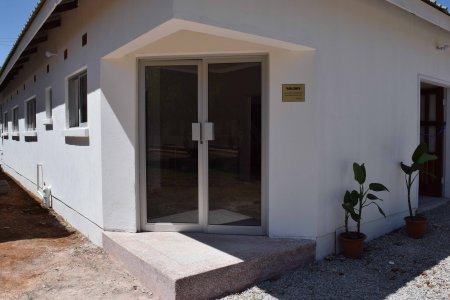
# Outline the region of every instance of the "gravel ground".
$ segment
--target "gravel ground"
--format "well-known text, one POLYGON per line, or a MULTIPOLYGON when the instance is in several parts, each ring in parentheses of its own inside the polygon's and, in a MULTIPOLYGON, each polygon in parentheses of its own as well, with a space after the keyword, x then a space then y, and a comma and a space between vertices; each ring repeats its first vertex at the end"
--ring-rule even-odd
POLYGON ((429 230, 426 236, 420 240, 414 240, 407 237, 403 229, 391 233, 366 244, 365 254, 363 258, 355 260, 347 259, 342 256, 330 256, 325 259, 306 268, 302 268, 291 272, 275 280, 264 282, 253 287, 240 294, 233 295, 223 298, 228 300, 235 299, 446 299, 450 299, 450 202, 446 205, 428 212, 429 230))

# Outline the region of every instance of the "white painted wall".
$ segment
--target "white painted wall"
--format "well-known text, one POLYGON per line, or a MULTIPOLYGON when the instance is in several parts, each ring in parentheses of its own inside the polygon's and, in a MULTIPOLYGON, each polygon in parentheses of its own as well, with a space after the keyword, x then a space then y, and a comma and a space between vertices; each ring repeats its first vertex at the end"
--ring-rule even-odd
POLYGON ((53 31, 48 45, 62 53, 65 48, 69 48, 69 61, 63 61, 61 55, 51 61, 51 75, 44 75, 45 59, 28 64, 24 73, 3 92, 3 100, 18 89, 20 94, 4 105, 7 110, 36 93, 38 99, 38 142, 4 140, 4 163, 12 174, 19 173, 34 182, 36 162, 44 162, 47 183, 53 186, 54 195, 78 213, 61 206, 56 209, 98 243, 99 229, 133 231, 138 229, 138 202, 137 59, 142 57, 187 55, 201 57, 207 55, 230 55, 246 53, 267 55, 269 64, 268 87, 269 114, 268 145, 268 232, 270 236, 318 239, 317 257, 334 251, 334 231, 343 225, 342 197, 346 189, 355 188, 350 165, 355 161, 366 163, 369 181, 381 181, 392 191, 384 196, 383 207, 389 216, 385 221, 373 208, 366 209, 363 230, 372 238, 400 226, 407 209, 405 188, 398 162, 408 160, 419 139, 419 110, 418 79, 420 74, 450 83, 450 52, 436 52, 436 43, 450 43, 450 34, 384 1, 358 0, 309 1, 305 0, 178 0, 168 1, 134 0, 132 5, 125 1, 93 1, 81 0, 79 9, 64 15, 62 28, 53 31), (65 125, 64 90, 64 77, 83 66, 88 67, 90 146, 80 146, 67 143, 61 133, 65 125), (281 103, 281 83, 306 83, 306 103, 281 103), (50 85, 54 88, 54 130, 46 132, 42 124, 45 87, 50 85), (29 82, 35 72, 39 75, 37 84, 27 83, 26 92, 21 89, 24 81, 29 82), (81 49, 81 35, 88 31, 88 47, 81 49))
POLYGON ((419 139, 418 75, 422 74, 450 82, 449 52, 441 53, 435 50, 436 45, 448 42, 450 37, 448 33, 384 1, 359 1, 354 0, 322 1, 229 1, 179 0, 174 2, 175 17, 267 37, 276 38, 316 49, 313 72, 301 70, 285 56, 271 66, 270 81, 270 197, 270 234, 278 236, 313 236, 318 238, 317 256, 321 257, 334 249, 334 231, 343 224, 343 213, 340 206, 345 189, 354 187, 351 165, 353 161, 366 162, 369 181, 380 181, 388 186, 392 192, 384 195, 383 207, 389 216, 385 221, 375 209, 367 209, 364 218, 366 224, 363 228, 371 239, 400 225, 407 206, 403 177, 398 165, 401 160, 408 160, 419 139), (302 72, 315 86, 307 86, 307 102, 303 104, 285 104, 280 101, 280 83, 305 80, 296 76, 296 70, 302 72), (285 61, 285 69, 276 70, 285 61), (278 71, 285 76, 278 77, 278 71))

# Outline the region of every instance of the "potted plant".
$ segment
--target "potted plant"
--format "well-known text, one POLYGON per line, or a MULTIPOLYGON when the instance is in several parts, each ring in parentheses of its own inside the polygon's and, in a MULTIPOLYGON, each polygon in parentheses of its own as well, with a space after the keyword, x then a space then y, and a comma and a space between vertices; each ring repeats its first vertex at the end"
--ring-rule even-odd
POLYGON ((339 239, 344 256, 351 258, 358 258, 362 256, 363 250, 363 244, 366 237, 365 233, 361 233, 361 224, 363 208, 367 207, 374 204, 385 218, 386 216, 384 212, 376 201, 383 201, 372 192, 376 192, 389 191, 383 184, 377 183, 370 183, 368 189, 365 188, 366 174, 365 164, 354 163, 353 166, 354 178, 357 182, 359 186, 359 190, 346 191, 342 206, 345 211, 345 232, 339 235, 339 239), (348 223, 350 216, 356 223, 356 231, 350 231, 348 223))
POLYGON ((425 233, 427 228, 427 218, 423 216, 415 215, 413 212, 411 201, 411 190, 412 186, 420 172, 424 173, 423 168, 424 163, 437 159, 437 156, 432 154, 428 153, 428 148, 426 143, 422 143, 417 146, 412 156, 412 165, 406 165, 401 161, 400 166, 405 174, 405 179, 407 191, 407 195, 409 212, 409 216, 405 217, 406 229, 408 236, 412 237, 417 239, 422 237, 425 233))

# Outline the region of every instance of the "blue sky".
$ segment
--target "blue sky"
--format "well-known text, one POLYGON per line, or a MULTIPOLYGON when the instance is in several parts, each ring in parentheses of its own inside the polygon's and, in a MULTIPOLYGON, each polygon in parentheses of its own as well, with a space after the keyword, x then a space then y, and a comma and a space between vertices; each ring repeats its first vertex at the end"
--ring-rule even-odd
MULTIPOLYGON (((18 35, 28 19, 33 9, 39 0, 0 0, 0 65, 2 65, 12 46, 18 35)), ((450 0, 439 0, 438 2, 446 6, 450 7, 450 0)))
POLYGON ((0 65, 2 65, 4 60, 10 51, 12 46, 14 42, 17 38, 22 29, 31 13, 38 1, 39 0, 0 0, 0 65))

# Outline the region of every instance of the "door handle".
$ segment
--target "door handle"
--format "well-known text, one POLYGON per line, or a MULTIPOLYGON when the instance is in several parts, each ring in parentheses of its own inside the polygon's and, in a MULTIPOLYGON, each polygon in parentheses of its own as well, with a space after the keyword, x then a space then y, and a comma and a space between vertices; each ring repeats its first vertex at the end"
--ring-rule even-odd
POLYGON ((192 141, 201 141, 202 139, 201 128, 201 124, 199 123, 192 123, 192 141))
POLYGON ((214 123, 213 123, 205 122, 207 123, 203 123, 203 137, 202 137, 204 141, 212 141, 215 139, 214 132, 214 123))

